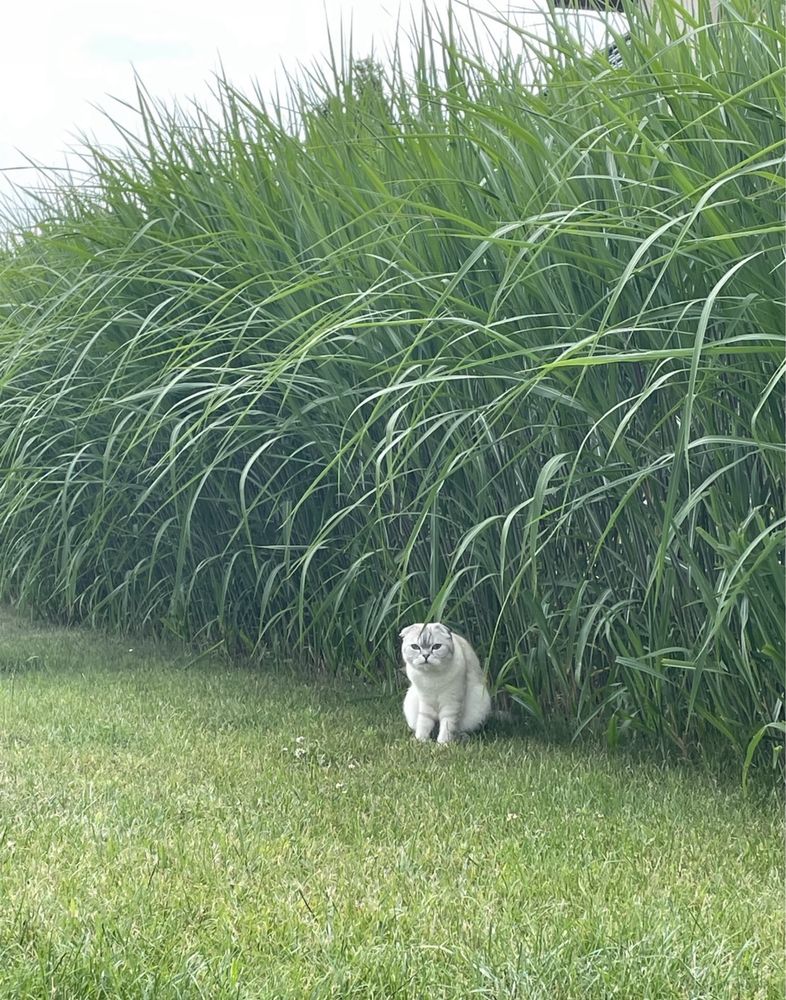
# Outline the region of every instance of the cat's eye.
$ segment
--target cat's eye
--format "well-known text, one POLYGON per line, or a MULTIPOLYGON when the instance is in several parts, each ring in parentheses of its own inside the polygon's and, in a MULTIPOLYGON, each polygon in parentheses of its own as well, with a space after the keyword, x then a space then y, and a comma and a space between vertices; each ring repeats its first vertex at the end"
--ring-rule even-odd
POLYGON ((414 650, 418 650, 420 649, 419 645, 415 644, 411 644, 411 648, 414 650))
POLYGON ((437 643, 432 645, 432 650, 436 650, 440 648, 441 648, 442 644, 441 643, 437 643))

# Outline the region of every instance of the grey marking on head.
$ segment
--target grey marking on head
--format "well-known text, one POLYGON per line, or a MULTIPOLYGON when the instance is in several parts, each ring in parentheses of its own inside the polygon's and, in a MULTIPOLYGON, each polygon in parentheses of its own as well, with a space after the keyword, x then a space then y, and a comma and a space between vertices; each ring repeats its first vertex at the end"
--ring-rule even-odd
POLYGON ((405 627, 399 632, 399 637, 403 639, 409 636, 417 640, 420 645, 429 645, 433 640, 435 635, 442 634, 448 638, 452 638, 452 633, 449 627, 439 622, 433 622, 429 623, 416 623, 405 627))

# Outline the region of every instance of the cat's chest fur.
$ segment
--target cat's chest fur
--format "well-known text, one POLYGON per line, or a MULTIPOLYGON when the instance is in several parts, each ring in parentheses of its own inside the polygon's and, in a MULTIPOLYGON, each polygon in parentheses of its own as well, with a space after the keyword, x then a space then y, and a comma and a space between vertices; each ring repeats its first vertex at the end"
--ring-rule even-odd
POLYGON ((449 666, 440 667, 426 672, 407 665, 406 672, 409 679, 418 692, 437 708, 447 700, 453 701, 463 696, 463 690, 465 685, 466 667, 462 658, 454 656, 453 661, 449 666))

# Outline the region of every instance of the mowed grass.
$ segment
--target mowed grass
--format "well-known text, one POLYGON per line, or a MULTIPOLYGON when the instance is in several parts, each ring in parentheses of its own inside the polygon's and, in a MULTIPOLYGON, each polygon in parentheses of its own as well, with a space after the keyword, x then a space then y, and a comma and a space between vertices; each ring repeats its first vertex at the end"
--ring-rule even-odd
POLYGON ((783 852, 780 797, 760 784, 742 793, 737 775, 541 741, 493 727, 484 737, 446 748, 413 744, 401 719, 398 696, 378 695, 358 682, 298 679, 295 674, 191 659, 179 651, 82 632, 34 627, 5 611, 0 625, 0 996, 18 998, 171 997, 554 998, 773 998, 783 996, 783 852))

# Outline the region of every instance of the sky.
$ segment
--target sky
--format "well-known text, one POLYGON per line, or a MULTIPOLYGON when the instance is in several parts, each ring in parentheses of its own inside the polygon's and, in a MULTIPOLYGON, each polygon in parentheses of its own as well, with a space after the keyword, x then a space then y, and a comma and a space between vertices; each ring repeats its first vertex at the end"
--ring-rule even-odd
MULTIPOLYGON (((353 51, 360 57, 376 51, 381 57, 394 38, 397 18, 406 26, 422 8, 422 0, 146 0, 23 0, 8 5, 3 14, 3 31, 0 46, 0 197, 9 197, 11 180, 24 184, 36 180, 27 158, 48 167, 62 167, 66 151, 78 145, 78 133, 85 133, 102 143, 112 143, 115 133, 100 109, 121 119, 125 113, 119 101, 133 101, 135 70, 150 93, 161 99, 206 99, 211 78, 221 67, 234 84, 249 91, 255 79, 263 93, 272 90, 285 68, 290 74, 328 54, 328 30, 335 40, 352 25, 353 51)), ((472 0, 473 7, 523 19, 535 17, 533 9, 540 0, 528 0, 529 13, 507 0, 472 0)), ((449 0, 430 0, 429 8, 438 13, 446 10, 449 0)))

